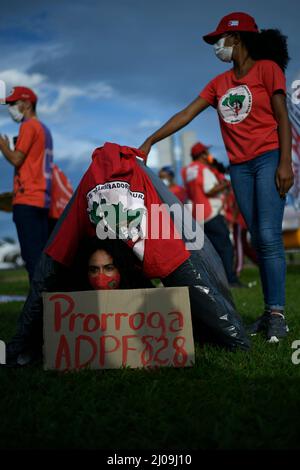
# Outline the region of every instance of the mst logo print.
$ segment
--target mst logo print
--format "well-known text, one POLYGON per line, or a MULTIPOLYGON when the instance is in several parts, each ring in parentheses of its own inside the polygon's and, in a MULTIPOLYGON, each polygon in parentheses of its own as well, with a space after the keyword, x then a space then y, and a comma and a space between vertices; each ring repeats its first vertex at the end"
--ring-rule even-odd
POLYGON ((147 210, 145 204, 145 195, 141 192, 131 190, 130 184, 124 181, 113 181, 97 185, 87 195, 87 209, 90 220, 97 227, 96 231, 98 238, 102 239, 109 238, 117 238, 134 243, 133 250, 139 259, 143 260, 144 255, 147 218, 147 210))
POLYGON ((252 104, 252 95, 249 89, 246 85, 242 85, 237 87, 229 89, 220 99, 218 105, 218 111, 223 120, 227 123, 236 124, 244 120, 249 114, 251 110, 252 104))

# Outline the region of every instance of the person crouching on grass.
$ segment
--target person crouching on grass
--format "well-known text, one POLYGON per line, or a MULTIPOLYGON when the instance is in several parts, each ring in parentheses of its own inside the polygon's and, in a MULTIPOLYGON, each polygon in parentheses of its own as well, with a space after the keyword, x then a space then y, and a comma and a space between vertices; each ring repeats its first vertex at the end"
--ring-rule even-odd
POLYGON ((286 104, 286 82, 284 72, 289 59, 286 38, 277 30, 270 29, 259 31, 254 18, 245 13, 235 12, 222 18, 216 30, 202 38, 209 44, 213 45, 217 58, 225 62, 233 62, 233 67, 211 80, 196 99, 173 117, 143 143, 140 148, 147 155, 153 145, 184 127, 209 106, 217 109, 223 138, 230 162, 230 173, 232 185, 239 207, 248 227, 258 255, 261 279, 265 304, 264 313, 248 328, 251 334, 264 331, 269 342, 277 342, 287 334, 288 329, 285 319, 285 278, 286 272, 285 255, 282 238, 282 222, 286 194, 293 184, 293 175, 291 153, 291 129, 286 104))

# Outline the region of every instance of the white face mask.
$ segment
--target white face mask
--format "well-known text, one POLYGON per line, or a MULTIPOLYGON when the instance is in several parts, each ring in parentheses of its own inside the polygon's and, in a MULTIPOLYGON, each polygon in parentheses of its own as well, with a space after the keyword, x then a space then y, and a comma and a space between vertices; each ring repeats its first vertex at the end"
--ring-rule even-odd
POLYGON ((224 45, 226 38, 224 37, 222 38, 221 38, 214 44, 214 48, 216 56, 222 61, 227 62, 232 62, 233 46, 224 46, 224 45))
POLYGON ((163 178, 162 181, 165 185, 169 187, 170 186, 170 182, 167 178, 163 178))
POLYGON ((16 105, 10 105, 8 108, 8 110, 13 120, 17 122, 21 122, 22 121, 24 117, 23 113, 19 111, 18 104, 14 104, 16 105))

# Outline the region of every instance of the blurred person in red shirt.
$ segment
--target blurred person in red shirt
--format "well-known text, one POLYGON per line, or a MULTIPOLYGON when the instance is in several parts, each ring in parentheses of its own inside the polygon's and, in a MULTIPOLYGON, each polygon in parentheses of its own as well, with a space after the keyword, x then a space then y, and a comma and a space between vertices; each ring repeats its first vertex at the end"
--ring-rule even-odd
POLYGON ((52 186, 51 189, 51 202, 49 212, 49 236, 72 196, 73 192, 73 188, 71 183, 63 171, 55 164, 53 164, 52 186))
POLYGON ((226 222, 221 212, 223 208, 223 193, 227 190, 229 183, 225 178, 220 182, 209 165, 207 158, 209 154, 208 147, 200 142, 198 142, 191 148, 191 156, 193 160, 190 164, 182 169, 182 177, 184 182, 188 197, 193 202, 193 216, 197 219, 197 213, 196 208, 198 204, 203 204, 204 208, 204 232, 216 250, 222 260, 228 281, 231 287, 243 287, 237 277, 233 268, 234 254, 229 232, 226 222))
POLYGON ((235 271, 238 277, 240 275, 244 265, 244 255, 246 255, 254 264, 258 264, 258 260, 256 251, 251 244, 248 239, 248 229, 245 221, 239 209, 233 190, 231 189, 228 194, 225 200, 224 210, 225 212, 225 217, 227 221, 231 226, 233 235, 234 242, 235 260, 235 271))
POLYGON ((51 197, 53 147, 51 134, 48 128, 40 122, 36 114, 37 96, 31 89, 25 87, 17 86, 12 89, 11 94, 7 97, 5 102, 8 106, 8 110, 13 120, 21 124, 14 151, 10 148, 8 136, 0 136, 0 149, 3 155, 15 168, 13 195, 13 220, 16 226, 21 249, 21 254, 26 266, 31 281, 36 264, 48 238, 48 215, 51 197))
POLYGON ((181 186, 176 184, 175 179, 175 174, 173 169, 172 166, 163 166, 159 172, 159 176, 164 183, 169 189, 183 204, 187 202, 187 195, 185 189, 181 186))

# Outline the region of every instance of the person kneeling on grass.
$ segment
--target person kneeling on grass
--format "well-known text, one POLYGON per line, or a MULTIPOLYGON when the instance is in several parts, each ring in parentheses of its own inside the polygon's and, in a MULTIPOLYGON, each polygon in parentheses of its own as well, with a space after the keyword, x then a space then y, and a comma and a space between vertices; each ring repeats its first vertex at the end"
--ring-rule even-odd
MULTIPOLYGON (((100 240, 96 237, 85 240, 81 246, 72 266, 68 269, 61 266, 55 274, 55 278, 47 288, 47 292, 66 292, 91 290, 124 289, 154 288, 154 284, 143 274, 139 261, 132 251, 122 240, 116 239, 112 240, 108 239, 104 240, 100 240)), ((6 365, 12 367, 28 365, 36 362, 40 362, 42 358, 43 330, 43 321, 42 314, 39 314, 35 322, 31 337, 28 339, 25 349, 14 359, 9 359, 6 365)), ((42 313, 42 302, 35 307, 42 313)), ((18 339, 18 333, 13 339, 18 339)))

